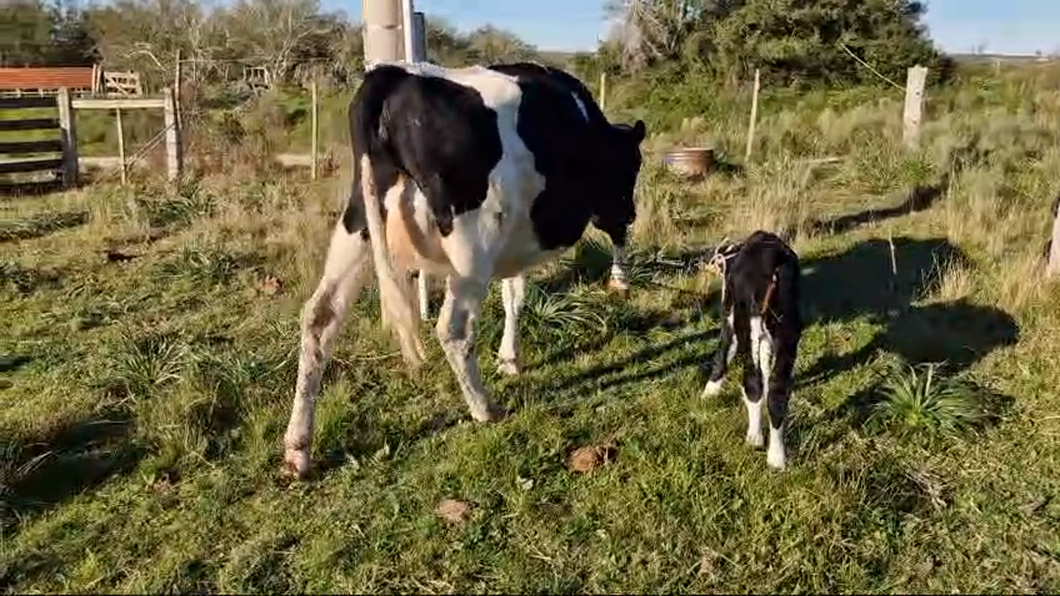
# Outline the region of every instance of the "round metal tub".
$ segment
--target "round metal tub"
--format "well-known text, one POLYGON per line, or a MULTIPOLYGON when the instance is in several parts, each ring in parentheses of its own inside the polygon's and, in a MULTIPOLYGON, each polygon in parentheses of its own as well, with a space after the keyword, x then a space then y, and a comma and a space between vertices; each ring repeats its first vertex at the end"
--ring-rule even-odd
POLYGON ((663 161, 671 169, 683 177, 690 179, 696 179, 704 177, 713 168, 715 152, 713 148, 703 147, 686 147, 669 150, 663 156, 663 161))

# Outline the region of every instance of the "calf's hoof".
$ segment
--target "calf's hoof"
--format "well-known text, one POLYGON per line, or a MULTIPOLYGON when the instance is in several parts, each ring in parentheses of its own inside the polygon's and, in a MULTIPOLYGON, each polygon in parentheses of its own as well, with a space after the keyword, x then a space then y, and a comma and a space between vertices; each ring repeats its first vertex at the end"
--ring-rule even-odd
POLYGON ((286 449, 285 454, 284 463, 282 469, 283 475, 294 479, 303 479, 309 474, 310 462, 308 449, 286 449))
POLYGON ((784 450, 771 446, 767 453, 767 463, 770 467, 780 471, 783 471, 786 467, 786 456, 784 450))
POLYGON ((761 433, 757 434, 750 433, 746 435, 745 440, 746 444, 752 447, 756 448, 760 448, 765 445, 764 439, 761 433))
POLYGON ((705 386, 701 395, 702 398, 711 398, 716 396, 720 393, 724 383, 720 380, 716 381, 708 381, 705 386))

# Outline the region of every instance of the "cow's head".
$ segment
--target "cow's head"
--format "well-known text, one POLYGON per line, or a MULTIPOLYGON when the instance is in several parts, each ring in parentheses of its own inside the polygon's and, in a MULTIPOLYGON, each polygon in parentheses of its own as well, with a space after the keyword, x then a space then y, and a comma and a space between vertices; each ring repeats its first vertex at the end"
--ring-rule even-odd
POLYGON ((641 144, 647 134, 644 122, 639 120, 631 126, 626 124, 608 126, 603 133, 597 156, 598 174, 593 217, 593 225, 608 234, 616 246, 625 247, 628 228, 634 221, 636 214, 634 199, 634 191, 642 161, 641 144))

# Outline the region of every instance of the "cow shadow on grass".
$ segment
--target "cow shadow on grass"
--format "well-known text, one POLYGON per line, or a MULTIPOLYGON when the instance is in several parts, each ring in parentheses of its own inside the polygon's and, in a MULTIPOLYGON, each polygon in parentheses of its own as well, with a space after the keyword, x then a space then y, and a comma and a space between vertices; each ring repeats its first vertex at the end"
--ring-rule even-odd
POLYGON ((664 378, 688 367, 701 366, 707 356, 701 348, 718 334, 717 327, 678 334, 660 343, 654 343, 625 356, 592 366, 571 375, 551 378, 526 387, 539 395, 548 395, 551 402, 561 409, 569 409, 573 407, 567 398, 573 394, 589 390, 606 390, 664 378))
POLYGON ((79 226, 86 224, 89 219, 89 212, 82 210, 63 212, 42 212, 18 221, 0 222, 0 242, 36 239, 62 230, 79 226))
POLYGON ((943 362, 952 373, 964 370, 995 349, 1015 344, 1019 336, 1018 325, 1008 313, 993 307, 973 304, 965 299, 949 300, 918 306, 913 303, 938 291, 947 267, 972 268, 968 258, 960 249, 943 239, 920 240, 902 237, 893 240, 893 249, 887 240, 869 239, 844 252, 803 262, 802 296, 807 325, 861 321, 884 327, 868 344, 851 353, 823 357, 803 374, 803 382, 820 382, 833 375, 865 363, 881 350, 895 353, 908 363, 943 362))
POLYGON ((0 440, 0 527, 13 527, 23 517, 49 508, 77 495, 100 485, 112 476, 130 472, 146 454, 143 449, 135 445, 130 436, 134 421, 127 409, 101 409, 90 417, 55 427, 46 434, 35 436, 6 436, 0 440))
MULTIPOLYGON (((552 273, 535 281, 547 292, 566 292, 579 285, 594 285, 603 286, 609 281, 613 252, 613 246, 608 241, 598 242, 594 240, 581 242, 575 246, 572 255, 564 257, 552 273)), ((628 268, 629 283, 632 289, 659 286, 658 278, 693 273, 711 256, 714 246, 685 246, 678 251, 654 247, 639 248, 628 256, 628 268)))
MULTIPOLYGON (((964 253, 944 239, 896 238, 893 249, 886 240, 874 239, 865 241, 844 252, 804 262, 803 305, 808 327, 816 324, 866 322, 879 329, 863 346, 846 353, 827 353, 800 373, 795 384, 805 398, 814 399, 804 388, 825 383, 836 376, 870 363, 880 354, 888 353, 911 365, 938 363, 946 374, 961 373, 995 350, 1016 344, 1020 329, 1012 316, 998 308, 973 303, 964 298, 914 304, 941 288, 945 266, 972 267, 964 253)), ((824 420, 848 419, 855 426, 862 425, 880 398, 878 386, 873 385, 847 397, 843 404, 824 414, 824 420)), ((796 423, 792 429, 792 441, 797 443, 805 430, 796 423)))
POLYGON ((950 184, 950 174, 945 174, 935 184, 915 186, 900 204, 890 207, 874 208, 851 214, 843 215, 827 220, 812 220, 808 223, 808 227, 813 230, 835 234, 841 234, 864 225, 898 217, 906 216, 926 210, 933 206, 937 201, 943 197, 950 184))

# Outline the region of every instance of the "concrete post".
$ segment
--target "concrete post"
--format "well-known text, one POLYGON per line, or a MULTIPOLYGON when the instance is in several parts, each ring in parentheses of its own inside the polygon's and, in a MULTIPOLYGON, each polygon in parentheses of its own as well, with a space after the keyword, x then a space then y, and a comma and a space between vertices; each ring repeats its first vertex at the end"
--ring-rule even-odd
POLYGON ((365 69, 369 69, 377 63, 385 61, 399 61, 405 58, 404 46, 402 34, 402 14, 400 0, 362 0, 362 11, 364 23, 365 69))

